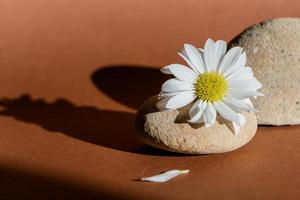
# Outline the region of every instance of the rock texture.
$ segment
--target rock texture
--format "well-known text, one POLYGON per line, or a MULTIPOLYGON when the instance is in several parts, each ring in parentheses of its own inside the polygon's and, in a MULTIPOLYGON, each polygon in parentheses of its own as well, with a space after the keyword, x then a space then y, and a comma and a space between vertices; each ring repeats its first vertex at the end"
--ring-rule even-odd
POLYGON ((216 124, 208 128, 204 127, 203 124, 199 125, 193 126, 185 122, 186 121, 189 106, 178 110, 168 111, 158 111, 156 107, 157 97, 155 96, 143 103, 137 114, 136 124, 138 137, 145 143, 158 148, 170 151, 183 153, 196 154, 201 154, 222 153, 234 150, 244 145, 250 141, 255 134, 257 129, 257 123, 255 114, 251 113, 246 113, 247 123, 241 130, 240 135, 234 135, 232 128, 230 123, 226 122, 219 116, 216 124))
POLYGON ((253 26, 247 29, 232 41, 232 46, 240 45, 245 49, 247 56, 247 64, 253 68, 254 73, 258 80, 262 83, 263 87, 260 91, 266 96, 253 101, 255 108, 260 111, 256 113, 258 124, 273 125, 283 125, 300 124, 300 18, 280 18, 278 19, 270 20, 253 26))

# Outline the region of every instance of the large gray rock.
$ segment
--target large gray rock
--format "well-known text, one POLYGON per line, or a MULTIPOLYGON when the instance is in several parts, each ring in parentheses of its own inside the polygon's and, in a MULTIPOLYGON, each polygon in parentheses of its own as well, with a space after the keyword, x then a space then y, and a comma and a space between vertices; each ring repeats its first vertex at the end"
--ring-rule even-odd
POLYGON ((258 121, 258 124, 275 125, 279 125, 300 124, 300 18, 280 18, 278 19, 270 20, 253 26, 247 29, 232 41, 232 46, 240 45, 245 49, 247 56, 247 64, 253 68, 255 76, 263 85, 261 91, 266 96, 253 101, 255 108, 260 111, 256 113, 258 121))
POLYGON ((139 138, 145 143, 158 148, 170 151, 183 153, 196 154, 225 153, 234 150, 244 145, 250 141, 255 134, 257 129, 257 123, 255 114, 251 113, 246 114, 247 123, 241 130, 240 135, 233 135, 231 124, 218 117, 216 124, 208 128, 207 128, 202 124, 193 126, 186 122, 189 106, 178 110, 168 111, 158 111, 156 107, 157 97, 155 96, 143 103, 137 114, 137 133, 139 138))

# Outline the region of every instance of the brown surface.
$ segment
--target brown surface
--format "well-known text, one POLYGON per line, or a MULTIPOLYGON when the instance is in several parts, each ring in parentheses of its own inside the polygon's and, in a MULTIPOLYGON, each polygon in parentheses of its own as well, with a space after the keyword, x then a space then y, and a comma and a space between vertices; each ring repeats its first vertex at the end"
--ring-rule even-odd
POLYGON ((299 16, 300 4, 298 0, 239 1, 235 0, 226 1, 198 0, 176 1, 157 0, 147 1, 107 1, 91 0, 81 1, 61 0, 41 1, 1 0, 0 5, 0 89, 1 103, 0 130, 0 199, 25 198, 53 199, 59 196, 67 198, 100 197, 130 199, 298 199, 300 194, 299 189, 299 137, 300 127, 296 126, 260 128, 255 138, 247 145, 241 149, 228 154, 200 156, 182 156, 159 151, 146 147, 135 139, 133 126, 134 114, 138 105, 146 98, 158 92, 159 86, 164 78, 156 69, 166 64, 181 61, 175 53, 186 41, 201 46, 207 37, 220 38, 228 41, 249 25, 263 20, 281 16, 299 16), (136 181, 137 178, 154 174, 173 168, 191 169, 191 173, 163 184, 143 183, 136 181))

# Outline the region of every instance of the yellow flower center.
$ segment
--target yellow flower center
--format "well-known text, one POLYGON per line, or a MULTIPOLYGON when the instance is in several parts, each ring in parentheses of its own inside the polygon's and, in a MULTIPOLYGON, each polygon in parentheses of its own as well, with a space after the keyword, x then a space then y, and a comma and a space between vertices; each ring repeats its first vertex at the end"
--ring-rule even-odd
POLYGON ((200 75, 197 79, 194 85, 195 87, 195 93, 198 98, 204 101, 213 102, 215 102, 221 100, 227 92, 228 88, 228 86, 227 82, 223 76, 222 75, 215 72, 207 72, 205 73, 200 75))

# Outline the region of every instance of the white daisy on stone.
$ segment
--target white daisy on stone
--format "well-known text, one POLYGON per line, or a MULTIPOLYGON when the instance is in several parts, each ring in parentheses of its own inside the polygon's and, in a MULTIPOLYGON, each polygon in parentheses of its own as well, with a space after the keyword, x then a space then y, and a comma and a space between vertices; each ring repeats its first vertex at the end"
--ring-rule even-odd
POLYGON ((185 61, 189 67, 179 64, 171 64, 161 69, 161 73, 172 74, 176 77, 166 81, 162 86, 158 99, 157 107, 162 110, 178 109, 192 103, 194 103, 189 111, 188 123, 200 123, 204 122, 207 127, 213 125, 216 121, 217 113, 227 120, 233 122, 234 133, 238 134, 241 128, 246 122, 243 112, 250 112, 254 110, 250 97, 263 96, 263 94, 257 91, 262 86, 254 76, 252 69, 246 65, 246 55, 241 47, 233 47, 226 54, 227 42, 220 40, 215 42, 209 38, 205 44, 203 49, 199 49, 189 44, 185 44, 183 49, 178 53, 185 61))

